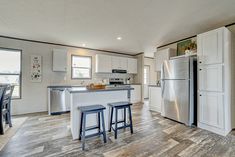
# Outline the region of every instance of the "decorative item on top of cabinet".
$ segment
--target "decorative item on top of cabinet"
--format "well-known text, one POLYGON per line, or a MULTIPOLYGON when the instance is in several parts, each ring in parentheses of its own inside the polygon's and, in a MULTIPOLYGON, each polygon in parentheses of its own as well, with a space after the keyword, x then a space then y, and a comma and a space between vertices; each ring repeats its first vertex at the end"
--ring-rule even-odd
POLYGON ((197 46, 196 41, 192 41, 192 39, 188 39, 190 40, 187 40, 177 43, 177 56, 186 55, 190 55, 195 54, 197 50, 197 46))
POLYGON ((53 71, 58 72, 66 72, 67 70, 67 50, 63 49, 53 49, 53 71))
POLYGON ((36 55, 32 55, 30 56, 31 60, 31 82, 41 82, 42 80, 42 56, 36 55))
POLYGON ((227 28, 223 27, 205 33, 199 34, 197 37, 198 49, 197 53, 198 57, 198 85, 199 83, 198 92, 198 127, 208 130, 221 135, 226 136, 235 126, 235 105, 234 107, 235 99, 235 91, 234 93, 235 84, 234 80, 235 76, 234 64, 235 56, 233 51, 231 47, 233 40, 232 34, 227 28))

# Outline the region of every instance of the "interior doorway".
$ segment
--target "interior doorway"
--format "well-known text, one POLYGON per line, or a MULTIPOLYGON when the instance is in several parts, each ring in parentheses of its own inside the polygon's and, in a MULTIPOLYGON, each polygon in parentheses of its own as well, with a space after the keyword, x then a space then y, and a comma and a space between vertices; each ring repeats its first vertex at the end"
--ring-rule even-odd
POLYGON ((144 99, 148 99, 149 97, 149 88, 148 88, 150 80, 150 66, 149 65, 145 65, 144 68, 144 99))

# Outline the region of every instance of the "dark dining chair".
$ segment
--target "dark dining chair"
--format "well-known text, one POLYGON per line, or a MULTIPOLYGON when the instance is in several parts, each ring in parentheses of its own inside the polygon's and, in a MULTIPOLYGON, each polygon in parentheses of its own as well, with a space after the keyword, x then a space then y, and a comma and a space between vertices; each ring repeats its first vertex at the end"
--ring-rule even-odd
POLYGON ((2 93, 0 97, 0 134, 4 134, 4 123, 9 125, 9 127, 12 127, 11 116, 11 105, 12 93, 14 89, 14 86, 8 85, 2 85, 0 86, 2 93))

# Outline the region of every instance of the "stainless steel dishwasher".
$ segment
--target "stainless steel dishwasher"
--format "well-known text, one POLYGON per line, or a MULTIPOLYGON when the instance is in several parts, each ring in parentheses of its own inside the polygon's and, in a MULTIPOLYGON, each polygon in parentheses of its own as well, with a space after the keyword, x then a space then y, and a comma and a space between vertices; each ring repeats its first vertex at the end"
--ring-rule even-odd
POLYGON ((49 91, 49 114, 52 115, 64 113, 69 111, 70 110, 70 106, 68 105, 70 105, 69 101, 67 88, 50 88, 49 91))

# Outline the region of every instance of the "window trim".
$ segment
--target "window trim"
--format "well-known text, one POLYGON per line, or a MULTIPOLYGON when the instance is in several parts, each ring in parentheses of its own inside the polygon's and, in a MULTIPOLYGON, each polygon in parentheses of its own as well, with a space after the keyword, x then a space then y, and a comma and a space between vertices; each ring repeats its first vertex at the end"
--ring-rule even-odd
POLYGON ((17 49, 11 48, 0 47, 0 50, 5 50, 10 52, 12 51, 16 51, 20 53, 20 72, 21 73, 17 74, 12 73, 14 74, 4 73, 0 73, 0 75, 19 75, 19 80, 20 78, 19 83, 19 89, 20 87, 19 92, 19 97, 12 97, 12 100, 17 100, 22 99, 22 51, 21 49, 17 49))
MULTIPOLYGON (((92 68, 93 70, 92 65, 92 56, 90 56, 76 55, 72 54, 71 57, 71 79, 74 80, 85 80, 92 79, 92 68), (90 77, 84 78, 74 78, 73 75, 73 68, 84 68, 82 67, 73 67, 73 57, 79 57, 90 58, 91 62, 90 75, 90 77)), ((87 69, 89 68, 85 68, 83 69, 87 69)))

